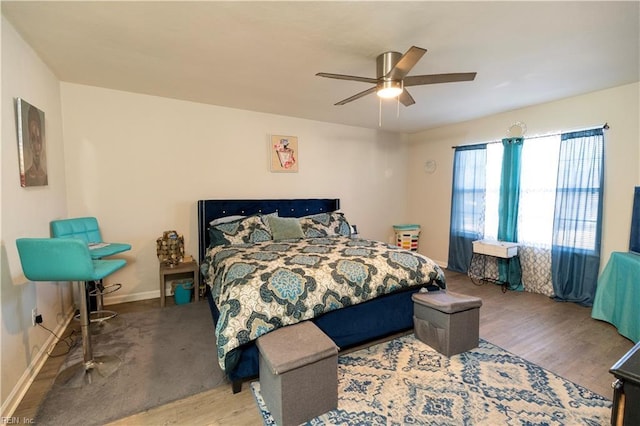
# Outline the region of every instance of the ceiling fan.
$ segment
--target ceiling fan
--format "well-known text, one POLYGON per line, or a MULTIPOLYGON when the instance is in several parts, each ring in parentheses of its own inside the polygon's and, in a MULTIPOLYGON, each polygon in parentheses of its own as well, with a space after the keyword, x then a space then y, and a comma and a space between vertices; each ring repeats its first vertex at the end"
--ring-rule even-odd
POLYGON ((398 52, 391 51, 380 54, 376 59, 377 71, 377 78, 371 78, 339 74, 325 73, 321 72, 316 74, 317 76, 336 79, 357 81, 374 84, 375 86, 336 103, 335 105, 343 105, 375 92, 381 98, 397 98, 405 106, 413 105, 415 101, 406 89, 406 87, 421 85, 475 80, 476 72, 466 73, 455 73, 406 76, 426 52, 426 49, 412 46, 404 55, 398 52))

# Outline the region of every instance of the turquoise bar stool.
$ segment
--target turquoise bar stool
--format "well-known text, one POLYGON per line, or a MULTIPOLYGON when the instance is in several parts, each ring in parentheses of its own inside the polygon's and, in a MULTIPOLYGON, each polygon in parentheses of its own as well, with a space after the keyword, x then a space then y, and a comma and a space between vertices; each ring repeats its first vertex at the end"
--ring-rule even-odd
MULTIPOLYGON (((88 245, 92 259, 101 259, 130 250, 132 245, 124 243, 108 243, 103 241, 98 222, 95 217, 80 217, 50 221, 50 228, 51 236, 55 238, 73 238, 82 240, 88 245)), ((117 316, 116 312, 104 309, 103 295, 114 292, 120 289, 122 285, 118 283, 105 287, 101 281, 96 281, 89 286, 87 297, 95 297, 96 305, 94 310, 90 312, 90 321, 97 324, 98 327, 93 330, 94 334, 105 332, 109 330, 105 326, 105 321, 117 316)))
MULTIPOLYGON (((126 261, 122 259, 112 259, 108 260, 92 259, 89 248, 85 242, 80 239, 70 238, 19 238, 16 243, 24 275, 31 281, 45 281, 49 282, 60 281, 78 282, 81 294, 86 291, 89 282, 101 280, 125 266, 126 261)), ((97 379, 107 377, 117 370, 121 362, 119 358, 112 356, 94 356, 92 348, 89 328, 91 324, 87 299, 81 296, 80 311, 80 319, 83 349, 83 362, 70 366, 57 377, 62 383, 75 387, 79 387, 95 382, 97 379)))

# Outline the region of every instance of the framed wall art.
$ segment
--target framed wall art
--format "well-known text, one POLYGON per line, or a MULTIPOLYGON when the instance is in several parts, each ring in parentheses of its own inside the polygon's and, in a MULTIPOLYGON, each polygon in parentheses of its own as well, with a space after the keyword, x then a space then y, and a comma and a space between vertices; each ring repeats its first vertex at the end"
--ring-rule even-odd
POLYGON ((46 164, 45 125, 44 112, 20 98, 16 98, 16 117, 19 160, 20 182, 22 187, 39 186, 44 186, 48 185, 48 177, 46 164))
POLYGON ((298 137, 292 136, 272 135, 270 139, 269 151, 270 153, 270 168, 271 172, 298 172, 299 161, 298 142, 298 137))

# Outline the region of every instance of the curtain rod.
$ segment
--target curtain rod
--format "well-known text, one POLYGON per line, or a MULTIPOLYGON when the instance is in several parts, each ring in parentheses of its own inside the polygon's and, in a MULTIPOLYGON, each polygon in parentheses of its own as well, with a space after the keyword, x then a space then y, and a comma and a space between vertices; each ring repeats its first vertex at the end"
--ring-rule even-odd
MULTIPOLYGON (((559 132, 532 136, 525 138, 526 139, 532 139, 551 136, 564 134, 565 133, 569 133, 600 128, 607 130, 611 127, 606 122, 602 125, 596 126, 559 132)), ((465 147, 479 145, 485 145, 498 143, 502 143, 502 140, 496 140, 498 141, 493 141, 481 143, 476 143, 464 145, 453 146, 450 148, 455 149, 461 147, 465 147)))

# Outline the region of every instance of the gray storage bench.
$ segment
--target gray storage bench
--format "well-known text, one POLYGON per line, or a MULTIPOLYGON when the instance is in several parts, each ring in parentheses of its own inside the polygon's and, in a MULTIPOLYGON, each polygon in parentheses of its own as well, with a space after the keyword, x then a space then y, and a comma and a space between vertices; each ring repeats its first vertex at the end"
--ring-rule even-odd
POLYGON ((337 408, 338 399, 337 384, 337 358, 338 348, 332 340, 310 321, 306 321, 281 328, 257 338, 257 346, 259 350, 259 372, 261 393, 267 407, 278 425, 283 426, 300 424, 320 415, 337 408))
POLYGON ((437 291, 424 293, 415 293, 412 297, 414 304, 414 333, 417 338, 439 352, 447 356, 451 356, 477 347, 479 343, 479 309, 483 301, 477 297, 459 294, 448 291, 437 291))

